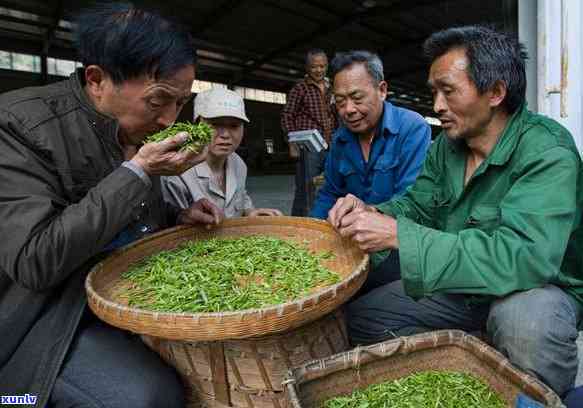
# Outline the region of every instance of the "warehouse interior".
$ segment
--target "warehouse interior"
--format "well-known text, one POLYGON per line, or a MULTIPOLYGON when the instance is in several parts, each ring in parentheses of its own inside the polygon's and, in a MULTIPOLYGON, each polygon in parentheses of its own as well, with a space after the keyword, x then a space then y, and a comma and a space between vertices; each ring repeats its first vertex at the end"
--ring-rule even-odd
MULTIPOLYGON (((293 162, 289 159, 279 117, 287 92, 303 76, 305 53, 311 48, 322 48, 331 57, 335 52, 353 49, 367 49, 378 53, 383 61, 389 85, 389 100, 395 104, 412 109, 427 117, 432 115, 431 96, 425 84, 427 67, 421 52, 421 43, 431 32, 451 26, 471 24, 486 24, 517 33, 517 0, 494 0, 477 3, 473 0, 298 0, 290 1, 266 0, 201 0, 194 2, 167 0, 159 1, 133 1, 136 5, 157 10, 188 27, 195 40, 198 56, 197 81, 192 93, 213 86, 225 86, 239 91, 245 97, 248 115, 252 122, 246 129, 246 135, 239 152, 246 161, 252 174, 293 174, 293 162)), ((54 0, 0 0, 0 92, 62 80, 79 65, 72 43, 74 13, 94 3, 88 1, 54 0)), ((192 102, 183 109, 180 120, 190 119, 192 115, 192 102)), ((434 134, 440 127, 434 126, 434 134)))

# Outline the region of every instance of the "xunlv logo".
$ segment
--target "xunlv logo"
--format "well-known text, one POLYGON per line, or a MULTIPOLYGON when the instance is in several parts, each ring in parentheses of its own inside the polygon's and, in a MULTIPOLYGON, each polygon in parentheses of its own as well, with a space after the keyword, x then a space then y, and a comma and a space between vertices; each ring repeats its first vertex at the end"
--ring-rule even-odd
POLYGON ((14 396, 0 396, 0 405, 35 405, 38 397, 33 395, 27 394, 24 395, 14 396))

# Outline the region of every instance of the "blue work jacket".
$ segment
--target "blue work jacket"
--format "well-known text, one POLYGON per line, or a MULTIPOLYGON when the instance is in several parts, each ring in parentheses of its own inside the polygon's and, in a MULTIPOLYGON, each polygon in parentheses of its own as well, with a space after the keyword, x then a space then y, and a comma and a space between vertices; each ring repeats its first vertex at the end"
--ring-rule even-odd
POLYGON ((318 194, 310 214, 311 217, 326 219, 329 211, 338 199, 350 193, 356 196, 368 204, 378 204, 404 192, 406 188, 414 182, 424 161, 431 139, 431 129, 422 116, 410 110, 395 106, 388 102, 384 102, 383 114, 372 143, 368 163, 364 158, 357 136, 343 126, 335 132, 332 145, 327 158, 324 175, 325 182, 318 194))

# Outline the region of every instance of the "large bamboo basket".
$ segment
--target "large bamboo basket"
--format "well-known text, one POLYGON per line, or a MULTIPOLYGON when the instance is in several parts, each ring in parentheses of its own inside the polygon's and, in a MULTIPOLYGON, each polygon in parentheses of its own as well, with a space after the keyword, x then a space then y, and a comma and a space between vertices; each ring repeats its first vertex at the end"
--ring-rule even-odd
POLYGON ((368 264, 368 256, 349 240, 341 238, 328 223, 316 219, 293 217, 246 217, 226 220, 220 227, 210 230, 202 228, 181 226, 158 233, 138 241, 115 252, 92 269, 86 280, 89 307, 97 316, 111 325, 138 333, 169 339, 195 341, 204 341, 224 339, 237 339, 260 336, 286 331, 301 326, 329 313, 341 305, 357 291, 365 280, 368 264), (159 251, 173 248, 185 241, 215 237, 238 237, 259 234, 300 242, 307 241, 311 250, 333 252, 335 256, 322 263, 340 275, 342 280, 337 284, 322 289, 308 296, 295 301, 270 307, 235 312, 213 313, 168 313, 154 312, 128 307, 127 302, 120 294, 124 292, 121 287, 120 275, 132 264, 159 251))
POLYGON ((161 355, 165 361, 176 368, 184 381, 188 407, 226 407, 279 408, 283 406, 282 379, 291 367, 316 358, 321 358, 346 350, 348 343, 343 315, 337 308, 359 289, 366 277, 368 257, 349 241, 342 238, 326 223, 312 219, 284 217, 259 217, 226 220, 220 228, 209 231, 200 228, 180 227, 158 233, 119 250, 94 268, 87 277, 86 286, 90 307, 99 317, 112 325, 139 333, 146 344, 161 355), (300 242, 307 240, 311 250, 334 252, 335 257, 324 262, 326 266, 340 274, 343 281, 296 301, 268 308, 237 312, 192 314, 158 313, 130 308, 123 298, 117 297, 120 292, 120 275, 133 263, 155 252, 173 248, 187 240, 215 237, 236 237, 257 234, 267 235, 300 242))
POLYGON ((521 393, 549 407, 563 407, 561 400, 550 388, 535 378, 515 368, 503 355, 477 338, 457 330, 444 330, 395 339, 365 347, 358 347, 350 351, 307 363, 290 370, 285 381, 286 407, 291 408, 317 408, 328 399, 342 395, 346 395, 370 385, 393 380, 418 372, 430 370, 446 370, 462 372, 474 375, 495 390, 507 401, 508 407, 515 407, 515 400, 521 393))
POLYGON ((288 370, 295 366, 317 358, 322 358, 348 349, 348 342, 343 314, 339 310, 304 326, 282 333, 255 338, 206 342, 188 342, 168 340, 143 335, 142 338, 148 346, 160 354, 167 363, 175 367, 183 380, 188 408, 200 407, 281 408, 285 406, 282 383, 288 370))

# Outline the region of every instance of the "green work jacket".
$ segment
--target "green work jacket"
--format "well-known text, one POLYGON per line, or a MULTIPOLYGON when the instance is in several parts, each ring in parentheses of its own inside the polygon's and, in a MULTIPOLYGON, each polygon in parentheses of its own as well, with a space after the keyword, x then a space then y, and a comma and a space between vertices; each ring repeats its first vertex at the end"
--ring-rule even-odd
POLYGON ((402 197, 377 205, 379 211, 397 218, 401 274, 406 292, 415 298, 441 293, 462 293, 474 296, 469 299, 484 300, 550 284, 557 285, 572 295, 583 305, 583 228, 581 224, 583 208, 583 178, 581 157, 569 132, 554 120, 531 112, 524 105, 509 120, 494 149, 464 187, 467 146, 463 143, 452 142, 443 133, 433 143, 421 173, 416 181, 402 197))

